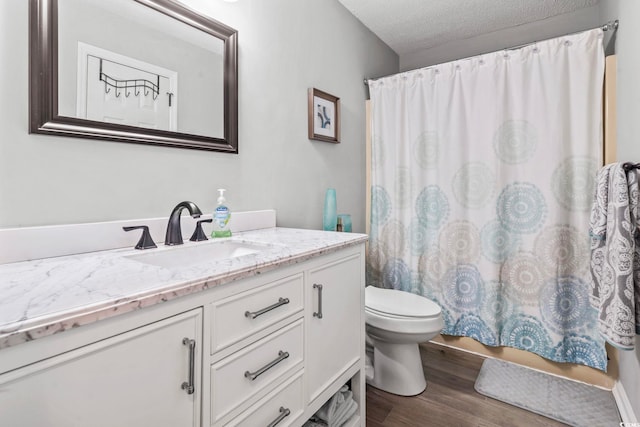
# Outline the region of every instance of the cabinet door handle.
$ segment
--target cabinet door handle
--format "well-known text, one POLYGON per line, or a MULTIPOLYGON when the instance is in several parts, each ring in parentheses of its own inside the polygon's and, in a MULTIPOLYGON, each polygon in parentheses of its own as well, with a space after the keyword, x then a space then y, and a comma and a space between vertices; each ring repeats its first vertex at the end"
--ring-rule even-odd
POLYGON ((288 298, 284 298, 280 297, 277 302, 272 305, 271 305, 260 310, 254 312, 246 311, 245 313, 245 317, 253 319, 257 318, 257 317, 270 311, 283 305, 287 305, 290 301, 288 298))
POLYGON ((323 317, 322 302, 322 295, 323 285, 321 284, 313 284, 313 288, 318 290, 318 311, 313 313, 313 317, 317 317, 318 319, 322 319, 323 317))
POLYGON ((261 368, 254 372, 246 371, 244 374, 245 378, 247 378, 253 381, 265 372, 273 367, 290 356, 288 352, 278 351, 278 357, 261 368))
POLYGON ((288 416, 289 416, 291 412, 288 408, 280 407, 279 410, 280 413, 278 417, 268 424, 267 427, 274 427, 288 416))
POLYGON ((195 390, 194 382, 195 372, 195 351, 196 341, 193 339, 183 338, 182 343, 189 347, 189 380, 182 383, 181 388, 187 392, 187 394, 193 394, 195 390))

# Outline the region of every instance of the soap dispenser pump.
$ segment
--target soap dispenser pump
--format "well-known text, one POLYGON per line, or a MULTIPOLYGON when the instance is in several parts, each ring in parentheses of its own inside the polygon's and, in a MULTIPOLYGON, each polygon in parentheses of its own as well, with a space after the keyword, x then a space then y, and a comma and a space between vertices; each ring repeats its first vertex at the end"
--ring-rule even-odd
POLYGON ((211 235, 212 238, 227 237, 231 237, 231 231, 229 227, 229 222, 231 214, 230 210, 226 205, 226 200, 224 196, 225 189, 218 189, 219 195, 217 202, 217 206, 213 214, 213 231, 211 235))

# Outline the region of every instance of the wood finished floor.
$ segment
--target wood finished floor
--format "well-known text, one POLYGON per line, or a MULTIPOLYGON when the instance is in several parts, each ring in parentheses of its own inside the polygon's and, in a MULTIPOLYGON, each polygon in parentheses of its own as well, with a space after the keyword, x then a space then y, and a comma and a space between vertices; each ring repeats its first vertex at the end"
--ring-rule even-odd
POLYGON ((427 389, 420 395, 413 397, 401 397, 367 386, 366 405, 366 427, 460 427, 475 426, 490 427, 499 426, 554 427, 567 425, 487 397, 474 391, 474 384, 481 367, 484 357, 432 343, 427 343, 420 346, 427 381, 427 389))

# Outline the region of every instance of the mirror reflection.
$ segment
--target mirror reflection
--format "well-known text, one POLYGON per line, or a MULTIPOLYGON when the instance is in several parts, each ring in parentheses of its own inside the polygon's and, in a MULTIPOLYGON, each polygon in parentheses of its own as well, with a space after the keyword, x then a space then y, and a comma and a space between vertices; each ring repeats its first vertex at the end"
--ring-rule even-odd
POLYGON ((83 119, 218 138, 224 138, 224 42, 203 31, 199 30, 132 0, 58 0, 58 115, 83 119))

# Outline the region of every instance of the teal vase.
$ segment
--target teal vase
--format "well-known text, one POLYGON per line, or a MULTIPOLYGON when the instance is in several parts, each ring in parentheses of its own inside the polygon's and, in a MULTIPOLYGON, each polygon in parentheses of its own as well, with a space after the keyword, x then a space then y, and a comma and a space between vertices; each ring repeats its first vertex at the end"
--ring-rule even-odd
POLYGON ((337 209, 336 192, 334 188, 329 188, 326 192, 324 205, 323 216, 323 230, 328 231, 336 231, 337 221, 337 209))

